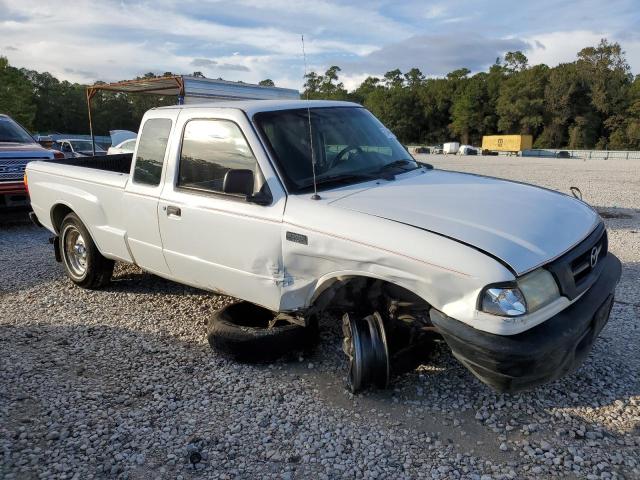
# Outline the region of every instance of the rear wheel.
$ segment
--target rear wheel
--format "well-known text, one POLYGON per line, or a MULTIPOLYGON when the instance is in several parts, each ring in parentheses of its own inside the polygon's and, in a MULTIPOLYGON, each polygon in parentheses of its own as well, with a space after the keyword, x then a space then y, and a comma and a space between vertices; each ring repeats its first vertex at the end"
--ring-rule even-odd
POLYGON ((86 228, 75 213, 69 213, 62 221, 59 238, 59 245, 63 264, 67 274, 71 281, 82 288, 93 289, 104 286, 110 281, 114 266, 114 262, 101 255, 86 228))

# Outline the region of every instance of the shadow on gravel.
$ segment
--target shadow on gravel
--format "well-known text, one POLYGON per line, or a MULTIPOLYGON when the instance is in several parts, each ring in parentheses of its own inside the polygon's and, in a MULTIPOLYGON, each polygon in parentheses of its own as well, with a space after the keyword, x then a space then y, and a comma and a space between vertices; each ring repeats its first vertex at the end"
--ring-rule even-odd
POLYGON ((209 292, 171 281, 144 271, 137 267, 132 265, 122 264, 116 264, 114 275, 110 284, 100 290, 108 292, 147 294, 179 295, 194 294, 204 294, 209 292))
POLYGON ((593 206, 604 220, 608 230, 631 230, 636 232, 640 230, 640 210, 627 208, 593 206))
POLYGON ((31 224, 28 215, 31 207, 22 207, 18 208, 0 208, 0 230, 6 228, 27 225, 31 224))

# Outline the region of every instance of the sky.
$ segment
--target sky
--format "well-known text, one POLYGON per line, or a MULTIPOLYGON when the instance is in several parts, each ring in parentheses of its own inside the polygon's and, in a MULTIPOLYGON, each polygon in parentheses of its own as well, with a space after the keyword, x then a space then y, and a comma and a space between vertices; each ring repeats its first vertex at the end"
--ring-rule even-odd
POLYGON ((206 77, 254 83, 269 77, 279 86, 302 89, 305 67, 300 39, 304 33, 308 69, 321 73, 333 64, 342 67, 340 78, 348 89, 354 88, 368 75, 381 76, 387 71, 399 68, 404 72, 415 66, 428 76, 442 76, 455 69, 465 67, 474 72, 485 70, 507 51, 522 50, 532 64, 543 63, 551 66, 574 60, 580 48, 597 44, 601 38, 620 42, 634 74, 640 73, 640 0, 480 1, 457 0, 433 1, 247 0, 159 0, 151 1, 77 0, 0 0, 0 55, 8 58, 11 65, 50 73, 60 79, 90 84, 97 80, 112 81, 130 79, 147 72, 188 74, 200 70, 206 77))

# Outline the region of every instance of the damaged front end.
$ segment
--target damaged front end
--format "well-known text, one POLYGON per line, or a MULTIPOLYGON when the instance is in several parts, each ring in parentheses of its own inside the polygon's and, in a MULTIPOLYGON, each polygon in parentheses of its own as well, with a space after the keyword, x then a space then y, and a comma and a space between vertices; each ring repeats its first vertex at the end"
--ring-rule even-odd
POLYGON ((370 387, 387 388, 390 377, 413 369, 425 360, 435 339, 439 337, 429 315, 431 306, 421 298, 401 287, 379 280, 360 277, 340 279, 326 289, 308 313, 307 318, 318 318, 323 315, 329 315, 335 319, 341 318, 342 330, 344 335, 342 348, 348 360, 347 386, 354 393, 370 387))

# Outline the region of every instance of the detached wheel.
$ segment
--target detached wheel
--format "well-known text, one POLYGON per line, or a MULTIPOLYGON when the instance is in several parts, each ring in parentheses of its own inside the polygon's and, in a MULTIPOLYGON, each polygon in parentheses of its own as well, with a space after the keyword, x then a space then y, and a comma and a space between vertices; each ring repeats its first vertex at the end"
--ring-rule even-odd
POLYGON ((345 314, 343 318, 343 350, 348 359, 347 388, 353 393, 359 392, 370 386, 385 389, 388 385, 390 374, 388 346, 382 317, 377 311, 374 314, 362 318, 345 314))
POLYGON ((63 264, 67 274, 71 281, 82 288, 93 289, 103 286, 110 282, 114 266, 114 261, 106 258, 100 254, 88 231, 79 218, 75 213, 69 213, 64 219, 61 225, 59 239, 59 245, 63 264))
POLYGON ((312 345, 316 337, 314 328, 306 327, 290 322, 285 317, 277 316, 269 310, 245 301, 241 301, 227 306, 214 312, 208 323, 208 341, 211 347, 239 361, 254 362, 271 361, 293 351, 306 350, 312 345))

